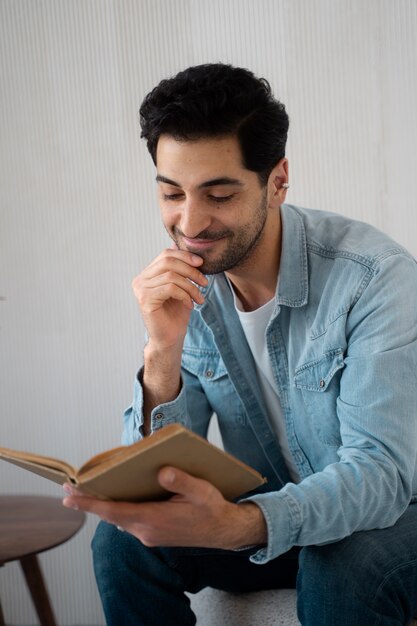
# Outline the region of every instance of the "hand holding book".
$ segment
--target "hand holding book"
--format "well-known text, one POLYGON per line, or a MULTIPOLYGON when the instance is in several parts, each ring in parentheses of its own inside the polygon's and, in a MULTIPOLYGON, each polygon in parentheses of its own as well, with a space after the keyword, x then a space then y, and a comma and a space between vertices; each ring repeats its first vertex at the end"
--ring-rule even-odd
POLYGON ((233 550, 249 545, 261 545, 266 543, 267 539, 266 523, 261 510, 254 502, 246 501, 236 504, 227 501, 218 490, 209 482, 172 467, 164 467, 158 473, 158 481, 162 488, 172 496, 167 500, 158 502, 144 502, 140 503, 105 501, 82 494, 70 484, 64 486, 67 495, 64 499, 64 505, 98 515, 104 520, 130 533, 147 546, 180 546, 216 548, 233 550))

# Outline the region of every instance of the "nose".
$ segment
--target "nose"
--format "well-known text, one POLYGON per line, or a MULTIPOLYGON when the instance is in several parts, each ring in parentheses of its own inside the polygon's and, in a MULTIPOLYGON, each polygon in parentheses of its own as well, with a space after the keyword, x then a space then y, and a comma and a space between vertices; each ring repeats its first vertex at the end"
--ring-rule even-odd
POLYGON ((182 207, 179 227, 184 236, 188 238, 195 238, 203 231, 209 227, 211 222, 211 217, 208 212, 204 207, 200 201, 187 198, 182 207))

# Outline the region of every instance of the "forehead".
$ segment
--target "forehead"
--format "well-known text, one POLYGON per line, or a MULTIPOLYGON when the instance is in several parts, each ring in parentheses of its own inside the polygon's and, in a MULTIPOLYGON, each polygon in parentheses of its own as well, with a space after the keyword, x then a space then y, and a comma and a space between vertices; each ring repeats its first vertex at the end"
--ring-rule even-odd
POLYGON ((177 181, 182 185, 197 185, 207 180, 227 177, 245 180, 252 177, 254 173, 249 171, 243 166, 241 152, 237 138, 233 136, 210 138, 203 138, 195 140, 178 140, 168 135, 161 135, 158 142, 156 158, 158 175, 177 181))

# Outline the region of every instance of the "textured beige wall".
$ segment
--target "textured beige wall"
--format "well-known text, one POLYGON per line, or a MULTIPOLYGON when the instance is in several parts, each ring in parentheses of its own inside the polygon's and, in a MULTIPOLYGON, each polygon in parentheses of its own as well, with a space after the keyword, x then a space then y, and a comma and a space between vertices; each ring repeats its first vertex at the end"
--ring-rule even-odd
MULTIPOLYGON (((137 109, 143 95, 161 78, 191 64, 219 60, 249 67, 269 79, 277 95, 287 104, 292 124, 289 145, 291 168, 290 202, 346 213, 384 229, 417 254, 416 168, 417 124, 417 4, 416 0, 139 0, 0 0, 0 444, 63 457, 77 465, 94 453, 119 442, 122 410, 129 404, 133 377, 142 355, 142 327, 130 289, 131 279, 165 244, 155 200, 152 164, 138 138, 137 109)), ((92 519, 72 542, 41 557, 60 625, 104 623, 92 575, 88 545, 96 522, 92 519)), ((18 568, 12 564, 0 570, 0 595, 9 624, 32 624, 36 620, 18 568)), ((60 494, 60 489, 5 464, 0 467, 0 492, 60 494)))

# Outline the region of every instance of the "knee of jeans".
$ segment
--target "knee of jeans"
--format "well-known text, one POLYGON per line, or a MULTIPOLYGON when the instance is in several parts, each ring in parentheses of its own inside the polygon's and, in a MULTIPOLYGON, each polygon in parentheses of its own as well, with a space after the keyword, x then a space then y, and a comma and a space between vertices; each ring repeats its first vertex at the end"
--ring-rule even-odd
POLYGON ((114 531, 117 530, 114 526, 106 522, 100 521, 97 527, 91 543, 91 547, 94 554, 98 554, 104 549, 106 550, 109 543, 112 539, 114 531))
MULTIPOLYGON (((299 574, 310 581, 314 581, 315 580, 336 567, 335 559, 331 557, 331 554, 327 546, 309 546, 302 549, 299 556, 299 574)), ((331 576, 334 576, 333 571, 331 576)))
POLYGON ((148 554, 159 551, 145 546, 134 536, 128 532, 122 531, 112 524, 101 521, 98 525, 91 544, 94 568, 96 572, 109 572, 112 576, 119 570, 128 568, 132 565, 135 569, 139 563, 146 562, 149 558, 148 554))
POLYGON ((303 591, 315 589, 316 594, 321 587, 325 590, 341 590, 345 593, 349 592, 357 596, 366 595, 375 591, 381 579, 382 571, 378 571, 378 566, 372 557, 367 558, 365 546, 360 542, 355 542, 350 537, 335 543, 318 546, 308 546, 301 550, 299 560, 299 572, 298 585, 303 587, 303 591))
POLYGON ((123 545, 126 541, 125 533, 120 532, 114 525, 101 521, 97 527, 91 545, 93 560, 95 571, 111 570, 118 566, 116 564, 125 558, 126 549, 123 545))

